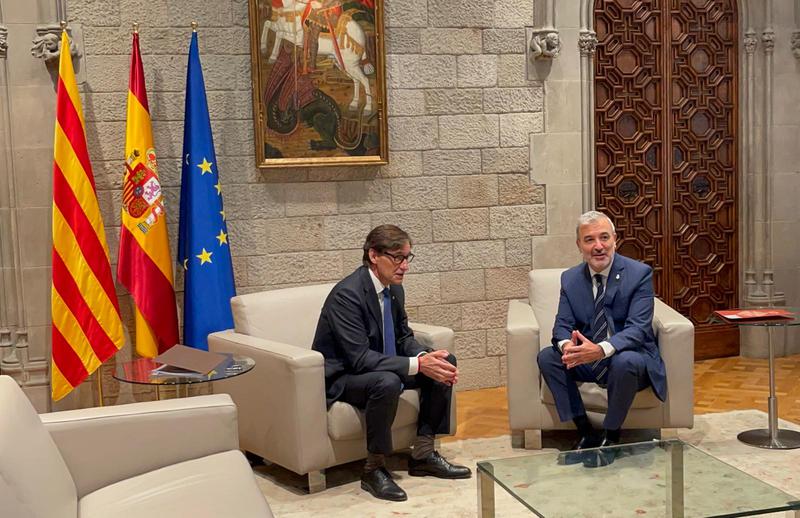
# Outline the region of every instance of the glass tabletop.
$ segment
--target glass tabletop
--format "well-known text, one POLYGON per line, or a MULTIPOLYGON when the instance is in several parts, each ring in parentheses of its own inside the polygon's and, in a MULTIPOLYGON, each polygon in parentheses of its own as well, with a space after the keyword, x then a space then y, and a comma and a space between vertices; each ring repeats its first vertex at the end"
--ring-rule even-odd
MULTIPOLYGON (((767 484, 681 441, 671 440, 629 444, 601 449, 607 451, 614 450, 615 462, 601 467, 585 467, 583 463, 566 464, 564 459, 579 452, 547 453, 477 463, 479 477, 488 477, 536 515, 543 517, 593 517, 647 516, 714 517, 750 516, 764 513, 800 509, 800 502, 797 498, 767 484)), ((493 502, 493 495, 479 495, 484 499, 493 502)), ((584 451, 596 453, 599 449, 584 451)))
POLYGON ((738 311, 746 316, 749 311, 755 312, 769 310, 773 310, 785 312, 788 316, 779 318, 749 319, 743 319, 739 320, 725 319, 715 314, 712 317, 712 322, 717 323, 733 324, 743 326, 756 326, 771 327, 794 326, 800 325, 800 308, 794 307, 781 306, 779 307, 763 307, 743 308, 738 311))
POLYGON ((166 365, 148 358, 142 358, 118 364, 113 374, 114 379, 128 383, 152 385, 181 385, 216 381, 231 378, 249 372, 255 365, 255 361, 250 357, 238 355, 229 355, 229 361, 223 363, 221 367, 206 374, 187 372, 170 372, 166 370, 166 365))

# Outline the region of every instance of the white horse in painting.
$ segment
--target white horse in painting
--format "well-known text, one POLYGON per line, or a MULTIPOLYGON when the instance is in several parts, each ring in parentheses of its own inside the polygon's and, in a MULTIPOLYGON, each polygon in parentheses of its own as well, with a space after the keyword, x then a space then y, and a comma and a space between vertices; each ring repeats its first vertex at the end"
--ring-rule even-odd
MULTIPOLYGON (((331 57, 338 68, 344 67, 343 72, 352 79, 354 91, 352 100, 349 105, 349 110, 358 111, 360 100, 360 86, 364 88, 365 94, 364 114, 372 114, 372 95, 367 74, 373 73, 374 67, 368 62, 362 70, 361 61, 367 59, 366 50, 366 36, 360 25, 346 12, 340 16, 340 20, 335 29, 336 34, 320 33, 318 51, 318 55, 331 57), (339 63, 333 40, 334 36, 337 40, 343 64, 339 63)), ((260 46, 262 54, 267 54, 269 30, 273 31, 276 36, 267 63, 274 63, 278 56, 281 40, 285 40, 293 44, 298 48, 304 48, 304 28, 300 17, 308 4, 304 1, 282 0, 283 8, 273 8, 271 19, 265 20, 261 31, 260 46)))

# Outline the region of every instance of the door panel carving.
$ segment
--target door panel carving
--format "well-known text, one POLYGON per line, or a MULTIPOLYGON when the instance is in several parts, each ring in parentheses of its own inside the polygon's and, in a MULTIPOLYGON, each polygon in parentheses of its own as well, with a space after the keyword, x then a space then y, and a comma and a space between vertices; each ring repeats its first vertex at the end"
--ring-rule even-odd
POLYGON ((736 186, 737 182, 736 88, 737 82, 736 11, 735 0, 596 0, 594 15, 598 42, 595 58, 595 79, 596 207, 612 216, 618 228, 620 252, 646 262, 654 267, 654 287, 659 296, 692 320, 697 327, 697 357, 738 354, 738 332, 709 323, 713 309, 737 306, 738 298, 736 186))

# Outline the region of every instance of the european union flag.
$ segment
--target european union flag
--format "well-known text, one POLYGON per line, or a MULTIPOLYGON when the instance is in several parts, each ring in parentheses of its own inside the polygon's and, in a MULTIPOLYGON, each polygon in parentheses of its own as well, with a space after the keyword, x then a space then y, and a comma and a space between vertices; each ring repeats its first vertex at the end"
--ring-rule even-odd
POLYGON ((186 93, 178 252, 178 262, 184 269, 184 342, 187 346, 208 350, 207 337, 209 333, 234 327, 229 299, 235 295, 234 279, 219 174, 217 167, 203 76, 199 56, 197 32, 193 32, 189 52, 186 93))

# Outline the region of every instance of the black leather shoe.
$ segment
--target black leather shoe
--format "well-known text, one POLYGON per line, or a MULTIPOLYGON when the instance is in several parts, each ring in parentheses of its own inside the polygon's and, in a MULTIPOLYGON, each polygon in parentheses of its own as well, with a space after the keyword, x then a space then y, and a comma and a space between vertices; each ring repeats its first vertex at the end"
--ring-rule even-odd
POLYGON ((411 457, 408 462, 409 471, 409 475, 414 476, 432 476, 445 479, 465 479, 471 477, 471 470, 464 466, 452 464, 435 451, 423 459, 418 460, 411 457))
POLYGON ((596 468, 610 465, 615 461, 620 452, 620 448, 615 448, 618 444, 617 441, 610 440, 606 437, 604 437, 600 444, 598 449, 595 450, 587 451, 583 459, 583 465, 587 468, 596 468))
POLYGON ((572 446, 571 450, 580 450, 599 447, 604 439, 604 437, 596 433, 591 433, 586 435, 582 435, 576 443, 572 446))
POLYGON ((582 435, 576 443, 572 447, 573 450, 561 453, 558 457, 558 465, 571 465, 583 463, 586 456, 584 450, 598 447, 602 443, 603 437, 595 433, 584 435, 582 435))
POLYGON ((392 501, 407 501, 407 494, 394 481, 388 471, 383 466, 374 470, 367 472, 363 472, 361 478, 361 487, 377 498, 392 501))

